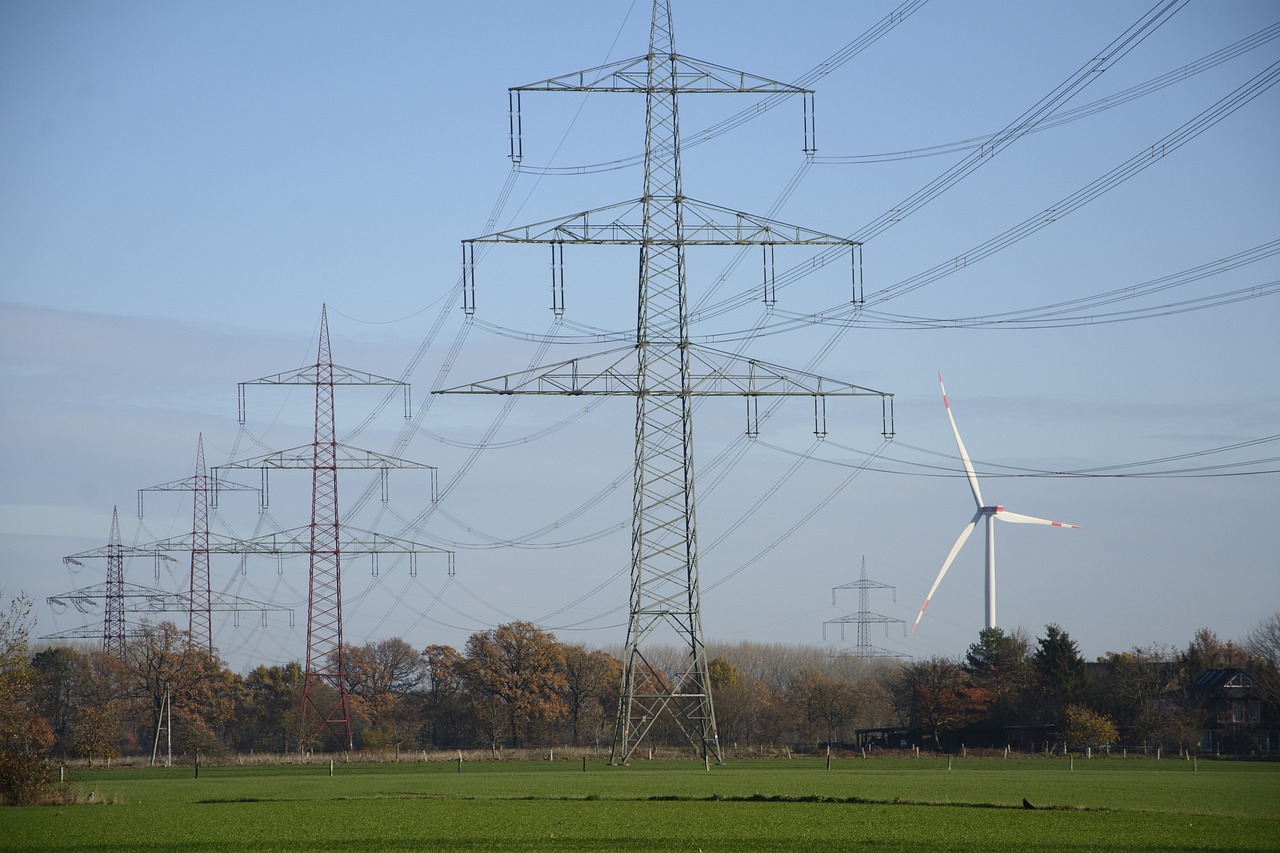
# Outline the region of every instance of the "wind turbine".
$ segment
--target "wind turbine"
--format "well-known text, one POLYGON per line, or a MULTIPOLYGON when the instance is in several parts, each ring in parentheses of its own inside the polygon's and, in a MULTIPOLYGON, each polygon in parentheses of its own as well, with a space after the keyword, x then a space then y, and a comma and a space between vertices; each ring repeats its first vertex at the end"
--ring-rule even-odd
POLYGON ((933 595, 956 556, 979 522, 985 519, 986 535, 986 581, 985 586, 986 628, 996 627, 995 582, 995 554, 994 523, 996 519, 1009 522, 1045 525, 1079 529, 1079 525, 1070 524, 1009 512, 1002 506, 984 504, 974 468, 961 438, 948 402, 940 371, 938 376, 944 404, 977 508, 975 515, 962 531, 949 553, 923 604, 911 632, 915 632, 933 595))

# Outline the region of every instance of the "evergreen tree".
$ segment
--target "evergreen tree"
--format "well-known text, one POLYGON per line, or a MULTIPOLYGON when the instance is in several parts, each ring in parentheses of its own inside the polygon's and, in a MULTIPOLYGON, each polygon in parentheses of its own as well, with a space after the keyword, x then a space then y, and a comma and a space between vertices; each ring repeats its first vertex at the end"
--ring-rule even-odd
POLYGON ((1036 678, 1037 691, 1040 699, 1039 711, 1046 721, 1061 722, 1066 707, 1082 693, 1086 684, 1085 664, 1077 645, 1064 630, 1055 624, 1048 624, 1045 636, 1037 639, 1037 648, 1032 657, 1032 668, 1036 678))
POLYGON ((1028 642, 1024 636, 1009 635, 996 626, 980 631, 978 641, 970 646, 962 666, 974 686, 983 692, 991 718, 998 725, 1010 724, 1016 721, 1018 707, 1027 683, 1027 670, 1028 642))

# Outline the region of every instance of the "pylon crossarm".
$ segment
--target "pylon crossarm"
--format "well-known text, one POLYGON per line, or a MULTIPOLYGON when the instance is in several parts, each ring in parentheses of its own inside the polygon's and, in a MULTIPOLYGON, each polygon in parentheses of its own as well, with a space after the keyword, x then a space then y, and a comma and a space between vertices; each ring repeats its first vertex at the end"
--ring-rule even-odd
POLYGON ((63 557, 63 563, 69 565, 82 565, 81 560, 88 559, 122 557, 120 558, 141 557, 149 557, 170 562, 176 561, 163 552, 173 550, 182 550, 189 551, 191 538, 189 533, 183 536, 182 541, 185 542, 185 547, 173 549, 158 547, 154 544, 142 546, 109 545, 63 557))
POLYGON ((837 618, 824 621, 823 625, 832 624, 849 624, 866 623, 871 624, 894 623, 901 623, 903 620, 878 614, 870 613, 860 613, 856 614, 850 614, 837 618))
POLYGON ((465 240, 463 244, 484 243, 577 243, 637 245, 641 239, 641 224, 640 220, 642 199, 630 199, 609 205, 525 225, 465 240))
POLYGON ((685 198, 682 204, 684 216, 683 231, 685 245, 789 245, 858 246, 861 242, 773 219, 694 199, 685 198))
MULTIPOLYGON (((691 57, 676 54, 670 57, 674 69, 671 75, 671 86, 679 93, 706 93, 813 94, 811 90, 691 57)), ((648 93, 652 87, 649 75, 649 56, 639 56, 587 69, 572 72, 537 82, 509 88, 511 92, 553 91, 570 92, 615 92, 648 93)))
MULTIPOLYGON (((311 527, 304 526, 279 531, 248 539, 239 539, 210 532, 208 548, 209 553, 262 554, 277 556, 290 556, 311 553, 311 527)), ((448 550, 374 532, 342 525, 339 530, 343 554, 388 554, 393 553, 416 554, 451 554, 448 550)), ((191 551, 190 533, 153 542, 145 548, 123 548, 124 556, 152 556, 171 561, 168 553, 191 551)), ((101 548, 101 553, 87 552, 64 558, 64 562, 80 559, 107 556, 106 548, 101 548)))
POLYGON ((138 490, 138 517, 142 518, 144 514, 144 494, 148 492, 167 492, 174 491, 193 492, 202 488, 206 489, 212 497, 212 505, 216 507, 217 491, 261 491, 257 488, 225 480, 218 480, 215 473, 216 469, 210 469, 210 476, 206 485, 202 485, 198 482, 196 477, 189 477, 185 479, 143 488, 138 490))
MULTIPOLYGON (((332 365, 333 377, 333 385, 362 385, 403 386, 409 384, 402 381, 365 372, 354 370, 337 365, 332 365)), ((239 383, 239 385, 289 385, 294 384, 315 385, 317 365, 313 364, 288 371, 239 383)))
POLYGON ((640 388, 633 361, 637 348, 633 346, 618 348, 434 392, 438 394, 502 394, 674 396, 801 396, 814 397, 837 396, 868 396, 891 397, 889 393, 697 345, 689 345, 690 376, 688 389, 664 386, 640 388))
MULTIPOLYGON (((382 554, 451 554, 447 550, 374 532, 342 525, 338 537, 343 555, 382 554)), ((253 553, 268 553, 278 555, 310 554, 312 549, 310 538, 312 528, 303 526, 248 540, 238 540, 240 545, 247 545, 253 553)))
MULTIPOLYGON (((47 597, 46 601, 52 606, 59 607, 71 606, 83 613, 87 612, 94 602, 106 598, 108 594, 107 584, 103 583, 89 586, 57 595, 47 597)), ((142 606, 126 604, 124 609, 139 610, 156 610, 149 602, 164 600, 167 596, 174 595, 182 599, 181 609, 185 610, 188 605, 187 596, 125 582, 118 593, 121 600, 127 602, 143 602, 142 606)))
MULTIPOLYGON (((125 610, 131 612, 155 612, 186 611, 190 605, 188 593, 171 592, 125 582, 119 595, 123 602, 125 610)), ((46 598, 50 605, 59 607, 72 606, 80 612, 87 612, 92 603, 107 596, 106 584, 97 584, 46 598)), ((260 611, 264 610, 288 612, 291 608, 222 593, 213 593, 210 600, 211 609, 219 611, 260 611)))
POLYGON ((434 394, 517 394, 632 395, 638 393, 638 386, 634 365, 636 346, 627 346, 488 379, 452 388, 435 390, 434 394))
MULTIPOLYGON (((103 632, 102 625, 87 625, 48 634, 40 635, 39 639, 56 641, 69 640, 96 640, 101 639, 103 632)), ((126 626, 123 631, 122 639, 138 636, 144 633, 142 628, 126 626)))
MULTIPOLYGON (((311 469, 314 464, 314 446, 310 444, 214 466, 212 470, 231 469, 311 469)), ((436 470, 434 466, 390 456, 338 443, 335 448, 337 466, 342 469, 363 470, 392 469, 416 469, 436 470)))
MULTIPOLYGON (((681 200, 684 219, 680 241, 683 245, 722 246, 761 245, 784 246, 861 246, 860 241, 689 198, 681 200)), ((643 199, 632 199, 626 201, 468 239, 463 244, 488 243, 560 243, 602 245, 641 245, 643 241, 643 199)), ((665 245, 675 240, 651 236, 648 245, 665 245)))
POLYGON ((317 370, 323 368, 325 386, 374 386, 399 387, 403 390, 405 414, 406 419, 411 418, 410 383, 327 363, 304 366, 296 369, 239 383, 237 387, 238 423, 246 423, 246 387, 253 385, 317 385, 317 370))
POLYGON ((865 396, 892 397, 891 393, 876 390, 800 370, 796 370, 699 345, 690 344, 689 351, 691 374, 699 364, 706 371, 690 377, 690 393, 699 396, 865 396))

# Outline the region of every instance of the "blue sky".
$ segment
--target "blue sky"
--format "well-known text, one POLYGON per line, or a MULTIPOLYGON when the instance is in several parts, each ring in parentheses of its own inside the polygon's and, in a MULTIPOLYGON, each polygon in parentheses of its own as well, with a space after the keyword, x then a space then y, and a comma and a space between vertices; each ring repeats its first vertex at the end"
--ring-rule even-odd
MULTIPOLYGON (((516 618, 535 620, 566 640, 619 645, 625 637, 632 402, 531 398, 431 397, 430 391, 604 348, 580 330, 626 330, 635 322, 635 255, 631 250, 569 247, 565 323, 552 328, 545 247, 502 247, 482 257, 475 323, 458 310, 460 240, 639 196, 644 101, 636 95, 525 95, 522 170, 508 160, 507 88, 646 52, 648 5, 595 4, 7 2, 0 14, 0 387, 5 397, 0 485, 0 590, 34 596, 41 634, 95 622, 99 615, 49 609, 45 597, 102 581, 102 560, 71 574, 60 558, 105 544, 114 505, 129 545, 190 531, 191 506, 183 495, 150 495, 138 520, 137 489, 190 476, 199 433, 210 465, 308 442, 312 403, 304 389, 249 388, 247 425, 237 424, 236 384, 314 362, 320 307, 328 304, 335 363, 412 382, 418 421, 401 456, 438 467, 444 499, 425 525, 409 525, 430 506, 425 475, 397 471, 384 506, 361 474, 344 475, 339 496, 355 523, 456 551, 456 570, 350 561, 344 571, 348 639, 463 644, 468 633, 516 618)), ((1275 538, 1280 400, 1276 254, 1177 287, 1084 310, 1095 322, 1054 328, 962 322, 926 329, 903 318, 987 318, 1137 286, 1266 245, 1280 237, 1280 88, 1271 88, 1061 219, 1046 213, 1225 98, 1280 58, 1279 38, 1203 70, 1202 59, 1280 21, 1274 2, 1189 3, 1061 107, 1059 115, 1184 68, 1178 82, 1096 113, 1022 136, 940 195, 865 242, 866 314, 855 328, 788 320, 848 306, 847 270, 821 269, 781 291, 776 308, 732 297, 759 287, 759 256, 690 250, 690 302, 708 307, 692 330, 701 342, 800 368, 825 351, 816 372, 895 393, 897 439, 882 448, 875 402, 838 400, 828 407, 828 437, 814 448, 810 402, 783 405, 754 443, 743 439, 740 402, 708 400, 695 425, 704 624, 708 640, 823 643, 823 623, 857 610, 856 595, 831 603, 831 589, 855 580, 864 554, 870 577, 897 590, 872 597, 871 610, 910 622, 972 506, 937 389, 939 370, 989 503, 1082 525, 1077 532, 1003 524, 998 532, 1000 625, 1032 634, 1057 621, 1090 657, 1139 644, 1184 645, 1202 625, 1235 639, 1280 606, 1275 538), (1034 217, 1056 220, 980 262, 960 262, 985 242, 1034 217), (1258 298, 1175 313, 1172 304, 1257 287, 1258 298), (956 271, 889 299, 911 277, 946 263, 956 271), (1106 313, 1138 309, 1154 316, 1104 323, 1106 313), (1123 477, 1026 476, 1103 469, 1123 477)), ((789 99, 684 153, 684 188, 691 197, 840 235, 858 234, 968 155, 925 150, 1002 131, 1104 49, 1150 8, 1144 3, 931 2, 816 80, 818 156, 804 160, 801 103, 789 99)), ((893 3, 810 2, 798 14, 750 1, 674 4, 680 53, 783 81, 803 79, 898 7, 893 3)), ((296 622, 215 619, 215 640, 235 666, 300 658, 305 640, 305 563, 213 558, 216 589, 297 607, 296 622)), ((873 632, 875 643, 914 656, 961 653, 982 627, 982 546, 976 535, 957 559, 914 637, 873 632)), ((273 474, 269 515, 258 515, 252 496, 224 494, 214 527, 239 534, 307 523, 307 475, 273 474)), ((374 390, 339 389, 339 437, 387 453, 404 437, 401 409, 374 390)), ((684 139, 757 103, 746 96, 687 96, 680 104, 684 139)), ((131 561, 126 580, 180 590, 183 570, 131 561)))

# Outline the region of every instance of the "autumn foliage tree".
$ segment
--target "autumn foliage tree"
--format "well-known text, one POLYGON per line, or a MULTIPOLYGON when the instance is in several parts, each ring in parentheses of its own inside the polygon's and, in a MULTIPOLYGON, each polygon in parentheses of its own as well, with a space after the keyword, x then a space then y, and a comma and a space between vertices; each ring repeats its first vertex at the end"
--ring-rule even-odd
POLYGON ((803 711, 809 741, 823 741, 829 743, 849 739, 841 736, 858 711, 861 699, 857 686, 849 681, 827 676, 812 670, 805 670, 797 678, 791 691, 803 711))
POLYGON ((976 718, 983 705, 975 695, 965 672, 957 662, 941 657, 933 657, 913 662, 902 669, 898 689, 898 700, 908 719, 924 731, 936 749, 942 749, 942 734, 962 727, 976 718))
POLYGON ((500 733, 499 723, 505 722, 512 746, 518 746, 531 735, 538 724, 559 720, 567 713, 564 698, 566 689, 564 649, 552 635, 527 622, 519 621, 471 635, 466 645, 467 657, 464 678, 478 710, 487 722, 491 743, 495 745, 500 733))
POLYGON ((34 708, 34 674, 28 655, 28 639, 33 622, 30 599, 21 594, 10 602, 8 613, 0 612, 0 803, 23 804, 38 802, 52 781, 45 756, 55 740, 51 726, 34 708))
POLYGON ((1071 704, 1066 707, 1063 734, 1064 740, 1069 747, 1081 748, 1099 746, 1106 746, 1117 742, 1119 736, 1115 724, 1109 717, 1098 713, 1083 705, 1071 704))
POLYGON ((465 658, 455 649, 449 645, 436 644, 427 647, 421 654, 424 662, 425 672, 422 688, 422 711, 424 719, 424 736, 428 743, 439 746, 459 743, 466 722, 467 712, 465 697, 465 658))
POLYGON ((190 635, 169 621, 157 625, 143 624, 126 645, 126 659, 132 679, 133 696, 139 701, 137 722, 155 731, 163 713, 172 712, 174 745, 183 753, 218 752, 225 750, 226 726, 232 721, 244 683, 223 665, 217 655, 191 642, 190 635))

